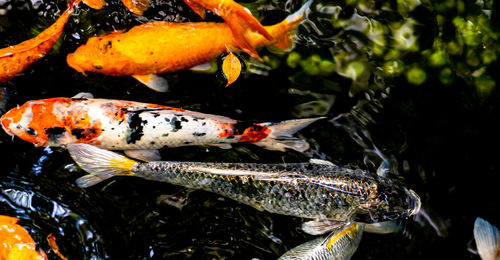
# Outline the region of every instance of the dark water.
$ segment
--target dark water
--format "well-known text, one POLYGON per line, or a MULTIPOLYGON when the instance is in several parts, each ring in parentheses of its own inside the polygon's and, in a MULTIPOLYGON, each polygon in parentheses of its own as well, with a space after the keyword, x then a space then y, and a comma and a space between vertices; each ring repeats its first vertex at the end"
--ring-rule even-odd
MULTIPOLYGON (((295 49, 290 53, 269 49, 258 50, 265 62, 261 63, 241 53, 247 69, 238 81, 226 89, 221 73, 200 73, 185 71, 164 75, 172 86, 169 93, 155 93, 128 77, 113 77, 96 74, 82 75, 67 66, 64 58, 89 37, 118 29, 125 29, 150 20, 201 21, 182 1, 152 1, 153 7, 141 17, 130 14, 119 1, 109 1, 103 10, 92 10, 82 5, 66 26, 65 32, 52 51, 11 82, 2 85, 2 104, 7 109, 33 99, 75 95, 79 92, 92 92, 95 97, 141 101, 168 105, 250 121, 272 121, 325 114, 329 119, 314 124, 299 133, 313 148, 305 154, 272 152, 247 144, 238 145, 230 150, 200 147, 171 148, 161 151, 164 159, 193 161, 280 162, 306 161, 311 157, 327 159, 341 165, 350 164, 374 171, 382 164, 390 176, 400 179, 422 197, 422 213, 404 223, 401 233, 386 235, 365 234, 354 259, 480 259, 468 249, 474 249, 472 230, 475 217, 480 216, 498 226, 498 199, 499 146, 500 100, 497 86, 500 55, 498 5, 492 1, 315 1, 308 19, 299 27, 295 49)), ((219 196, 200 191, 190 192, 175 186, 132 178, 120 178, 86 189, 78 188, 73 181, 82 174, 63 149, 37 147, 1 132, 0 139, 2 153, 0 173, 0 214, 16 216, 51 259, 56 259, 45 239, 49 233, 55 234, 62 253, 72 259, 181 259, 185 258, 200 259, 274 259, 291 248, 314 238, 299 230, 302 219, 261 212, 219 196)), ((0 47, 12 45, 33 37, 51 24, 65 7, 65 1, 17 1, 0 0, 0 47)), ((242 1, 263 24, 275 24, 302 5, 299 1, 262 1, 242 1)), ((220 21, 215 15, 209 14, 207 20, 220 21)))

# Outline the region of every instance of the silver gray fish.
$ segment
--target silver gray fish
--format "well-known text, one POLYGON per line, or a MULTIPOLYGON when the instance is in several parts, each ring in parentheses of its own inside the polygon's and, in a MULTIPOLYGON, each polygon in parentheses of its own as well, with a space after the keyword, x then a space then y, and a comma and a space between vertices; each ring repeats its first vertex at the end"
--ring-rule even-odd
POLYGON ((347 223, 347 224, 333 232, 326 237, 320 237, 300 245, 288 251, 279 258, 279 260, 318 260, 322 259, 337 260, 345 260, 350 259, 357 249, 361 239, 365 224, 347 223))
POLYGON ((340 167, 325 162, 278 164, 177 162, 168 161, 148 162, 139 162, 116 153, 86 144, 69 144, 67 147, 74 160, 86 171, 91 173, 78 179, 77 184, 82 187, 91 186, 114 176, 124 175, 141 177, 150 180, 161 181, 194 189, 199 189, 216 193, 259 209, 274 213, 318 220, 341 221, 351 221, 369 223, 403 218, 417 213, 420 207, 420 199, 414 192, 389 179, 366 173, 359 169, 352 169, 340 167))

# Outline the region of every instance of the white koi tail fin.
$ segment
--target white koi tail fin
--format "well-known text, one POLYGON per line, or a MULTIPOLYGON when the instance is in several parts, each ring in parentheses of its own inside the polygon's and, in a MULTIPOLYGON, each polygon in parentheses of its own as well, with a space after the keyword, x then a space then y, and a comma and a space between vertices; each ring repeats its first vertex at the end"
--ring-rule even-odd
POLYGON ((500 245, 500 233, 497 227, 491 224, 487 221, 479 217, 477 217, 474 224, 474 229, 473 231, 477 249, 480 256, 482 260, 495 260, 497 256, 500 245))
POLYGON ((325 117, 319 117, 317 118, 313 118, 290 120, 272 123, 271 122, 263 123, 259 124, 259 125, 267 127, 271 129, 271 133, 265 138, 255 143, 254 144, 270 150, 274 150, 285 151, 285 149, 292 149, 301 152, 303 152, 309 149, 309 144, 304 140, 291 136, 298 131, 304 128, 314 122, 325 117))
POLYGON ((67 148, 71 156, 79 166, 90 174, 84 176, 77 179, 76 182, 79 187, 89 187, 114 176, 125 175, 132 175, 131 171, 133 167, 137 162, 117 153, 102 149, 92 145, 81 143, 75 144, 68 144, 67 148))

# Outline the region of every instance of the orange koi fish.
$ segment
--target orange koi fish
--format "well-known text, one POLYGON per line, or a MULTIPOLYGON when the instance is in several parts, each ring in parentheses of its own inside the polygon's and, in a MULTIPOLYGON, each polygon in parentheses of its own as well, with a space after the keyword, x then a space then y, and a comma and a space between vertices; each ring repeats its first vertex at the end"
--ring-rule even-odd
POLYGON ((30 101, 7 112, 0 118, 3 129, 10 135, 16 136, 37 146, 64 146, 71 143, 86 143, 110 150, 125 150, 129 156, 137 158, 145 158, 131 153, 148 154, 144 157, 160 159, 157 149, 165 147, 174 147, 194 145, 214 145, 223 148, 230 148, 232 143, 249 142, 267 149, 283 151, 287 148, 303 152, 309 148, 308 142, 292 136, 294 133, 321 118, 300 119, 269 123, 246 123, 226 117, 185 110, 166 106, 128 101, 78 97, 80 98, 53 98, 30 101))
POLYGON ((47 259, 46 254, 42 251, 36 251, 36 245, 34 241, 26 230, 20 225, 16 224, 19 219, 10 216, 0 215, 0 260, 17 260, 21 259, 32 260, 38 260, 47 259))
POLYGON ((9 81, 26 70, 29 66, 43 57, 52 47, 56 42, 61 34, 66 23, 69 17, 72 13, 74 6, 81 0, 73 0, 68 3, 68 7, 56 21, 56 22, 34 38, 28 40, 16 45, 0 49, 0 82, 5 82, 9 81))
MULTIPOLYGON (((132 76, 149 87, 158 91, 167 91, 167 86, 165 80, 155 75, 189 68, 213 60, 226 51, 233 51, 241 49, 228 24, 222 23, 187 23, 153 22, 134 27, 126 33, 118 31, 104 36, 90 38, 85 45, 81 46, 73 53, 67 56, 67 62, 69 66, 82 73, 89 71, 115 76, 132 76)), ((264 27, 275 40, 269 40, 260 34, 250 31, 245 31, 245 37, 251 46, 256 48, 271 45, 284 49, 290 48, 292 43, 291 38, 293 31, 303 19, 310 4, 310 0, 297 12, 288 16, 284 21, 275 25, 264 27)))
MULTIPOLYGON (((224 19, 233 33, 235 40, 240 48, 254 57, 258 57, 257 53, 245 36, 246 31, 255 31, 261 34, 269 40, 272 40, 272 36, 268 33, 256 18, 251 15, 250 11, 232 0, 183 0, 197 14, 204 19, 206 9, 210 10, 224 19)), ((122 3, 132 12, 138 15, 142 15, 144 11, 148 9, 150 5, 149 0, 122 0, 122 3)), ((90 7, 96 9, 101 9, 105 2, 105 0, 82 0, 90 7)))

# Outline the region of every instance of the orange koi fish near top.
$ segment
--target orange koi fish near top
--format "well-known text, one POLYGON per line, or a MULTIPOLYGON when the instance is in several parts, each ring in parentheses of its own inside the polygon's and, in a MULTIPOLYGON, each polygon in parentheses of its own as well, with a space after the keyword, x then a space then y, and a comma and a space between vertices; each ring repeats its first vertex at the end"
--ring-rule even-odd
POLYGON ((9 46, 0 50, 0 82, 5 82, 9 81, 26 70, 29 66, 43 57, 52 47, 56 42, 61 34, 66 23, 73 10, 74 6, 81 0, 73 0, 69 2, 67 9, 63 13, 56 21, 56 22, 34 38, 13 46, 9 46))
MULTIPOLYGON (((246 31, 255 31, 261 34, 269 40, 272 40, 272 37, 256 19, 252 15, 249 10, 240 5, 232 0, 183 0, 196 13, 202 18, 205 19, 205 9, 211 10, 213 12, 223 18, 230 28, 240 49, 241 49, 253 56, 258 57, 257 53, 245 36, 246 31)), ((142 15, 144 11, 148 9, 150 5, 149 0, 122 0, 122 3, 132 12, 138 15, 142 15)), ((105 0, 83 0, 83 2, 92 8, 96 9, 100 9, 105 5, 105 0)))
POLYGON ((197 145, 214 145, 223 148, 230 148, 232 143, 249 142, 267 149, 283 151, 287 148, 303 152, 309 148, 309 144, 304 140, 291 136, 296 132, 320 118, 314 118, 291 120, 279 122, 255 123, 246 123, 222 116, 190 111, 166 106, 129 101, 86 98, 82 96, 77 98, 53 98, 29 101, 22 105, 10 110, 1 117, 1 124, 4 130, 10 135, 16 136, 37 146, 64 146, 71 143, 86 143, 110 150, 124 150, 129 156, 142 159, 146 157, 159 159, 158 149, 165 147, 173 147, 197 145), (144 156, 136 154, 149 154, 144 156))
POLYGON ((18 219, 14 217, 0 215, 0 260, 17 260, 21 259, 34 260, 43 260, 47 259, 46 254, 42 251, 36 251, 36 245, 34 241, 26 230, 21 226, 17 224, 18 219))
MULTIPOLYGON (((166 73, 189 68, 213 60, 226 51, 233 51, 241 49, 230 27, 224 23, 186 23, 152 22, 134 27, 127 32, 116 32, 103 36, 90 38, 85 45, 81 46, 73 53, 67 56, 67 62, 69 66, 82 73, 89 71, 115 76, 124 76, 129 75, 134 77, 151 88, 160 91, 167 91, 166 81, 154 74, 166 73)), ((245 32, 245 38, 252 47, 256 48, 271 45, 284 49, 290 48, 293 31, 303 19, 310 4, 310 0, 297 12, 288 16, 284 21, 275 25, 264 27, 274 40, 269 40, 260 34, 247 30, 245 32)))

